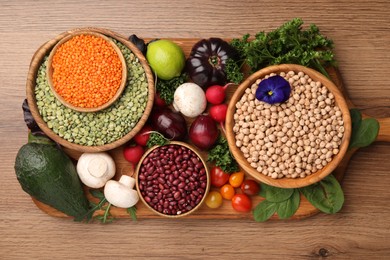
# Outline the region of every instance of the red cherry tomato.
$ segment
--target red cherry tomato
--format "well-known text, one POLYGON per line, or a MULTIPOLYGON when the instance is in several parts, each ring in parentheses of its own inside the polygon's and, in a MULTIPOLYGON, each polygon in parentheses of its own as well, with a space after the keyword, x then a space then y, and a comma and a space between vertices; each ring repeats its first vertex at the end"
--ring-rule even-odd
POLYGON ((243 212, 248 212, 250 211, 252 207, 252 203, 250 198, 245 194, 237 194, 233 196, 232 201, 232 206, 236 211, 243 212))
POLYGON ((134 136, 134 140, 137 144, 142 146, 146 146, 150 136, 150 131, 152 131, 153 130, 151 126, 148 125, 144 125, 142 129, 134 136))
POLYGON ((229 178, 230 175, 226 173, 219 167, 216 166, 211 169, 210 178, 211 182, 211 186, 212 185, 216 187, 220 187, 228 182, 229 178))
POLYGON ((251 196, 256 195, 258 194, 260 190, 260 186, 256 181, 249 179, 246 180, 245 179, 241 185, 241 188, 242 192, 246 194, 251 196))
POLYGON ((220 189, 220 192, 223 198, 229 200, 231 200, 235 194, 235 190, 234 187, 229 184, 227 184, 223 185, 220 189))
POLYGON ((238 186, 239 188, 242 183, 244 179, 244 173, 240 171, 241 172, 236 172, 231 174, 229 178, 229 182, 232 186, 236 188, 237 188, 238 186))

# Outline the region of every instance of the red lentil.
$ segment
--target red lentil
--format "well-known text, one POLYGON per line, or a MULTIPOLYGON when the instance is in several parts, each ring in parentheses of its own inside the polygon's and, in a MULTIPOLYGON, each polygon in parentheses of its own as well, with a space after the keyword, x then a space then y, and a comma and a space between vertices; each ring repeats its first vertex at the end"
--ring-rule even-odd
POLYGON ((122 66, 120 58, 113 47, 105 39, 92 35, 82 34, 74 37, 60 46, 54 55, 52 61, 53 71, 52 80, 55 91, 69 103, 77 107, 94 108, 98 107, 108 102, 116 93, 120 85, 122 76, 122 66))

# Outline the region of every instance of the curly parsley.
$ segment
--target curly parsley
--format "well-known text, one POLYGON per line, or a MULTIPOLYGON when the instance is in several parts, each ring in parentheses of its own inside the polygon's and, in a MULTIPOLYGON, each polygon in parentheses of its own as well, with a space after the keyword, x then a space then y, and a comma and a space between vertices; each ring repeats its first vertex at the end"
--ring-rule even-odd
POLYGON ((165 101, 167 105, 171 104, 173 102, 174 94, 175 90, 182 84, 186 82, 187 76, 184 72, 181 75, 170 80, 165 80, 157 79, 156 88, 156 90, 159 94, 161 98, 165 101))
POLYGON ((147 148, 150 148, 157 145, 161 146, 164 145, 168 144, 170 140, 169 140, 162 135, 161 133, 154 131, 152 132, 151 133, 147 143, 147 148))
POLYGON ((241 58, 241 62, 246 63, 250 68, 252 72, 256 71, 266 66, 285 63, 292 63, 310 67, 319 71, 329 77, 328 73, 326 72, 325 67, 330 66, 335 66, 336 62, 332 51, 333 47, 333 41, 327 38, 320 33, 319 29, 316 25, 312 24, 305 30, 302 28, 303 22, 300 18, 294 18, 273 31, 268 33, 262 32, 256 33, 254 40, 249 40, 250 35, 246 34, 240 39, 233 39, 230 44, 240 53, 241 58))
POLYGON ((232 155, 229 149, 227 139, 221 135, 220 135, 217 141, 215 146, 210 150, 209 149, 208 157, 208 161, 214 161, 215 165, 220 167, 223 171, 227 173, 231 173, 239 171, 238 163, 236 161, 232 155))

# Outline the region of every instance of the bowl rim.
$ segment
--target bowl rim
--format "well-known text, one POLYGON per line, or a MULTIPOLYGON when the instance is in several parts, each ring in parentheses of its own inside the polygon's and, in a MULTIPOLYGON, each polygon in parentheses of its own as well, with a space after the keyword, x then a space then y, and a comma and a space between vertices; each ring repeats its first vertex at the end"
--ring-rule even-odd
POLYGON ((107 29, 92 27, 86 27, 84 28, 77 28, 61 33, 54 38, 41 45, 37 51, 34 54, 31 60, 27 77, 26 88, 26 97, 33 117, 42 131, 50 138, 65 147, 74 150, 81 152, 100 152, 114 149, 126 143, 138 133, 147 121, 153 105, 155 89, 154 82, 154 75, 151 70, 145 57, 142 53, 136 46, 123 36, 107 29), (36 99, 34 91, 36 84, 36 79, 38 71, 38 67, 44 62, 44 58, 54 46, 57 42, 67 35, 79 31, 84 31, 86 30, 98 32, 116 39, 130 49, 138 59, 144 69, 148 83, 148 97, 146 106, 143 114, 135 126, 125 135, 121 138, 113 142, 102 145, 90 146, 73 143, 62 138, 51 130, 43 120, 40 114, 36 103, 36 99))
POLYGON ((211 182, 210 175, 207 163, 203 158, 200 153, 196 148, 191 145, 181 141, 171 141, 164 145, 156 145, 150 148, 144 153, 136 167, 134 173, 134 177, 136 180, 136 189, 140 198, 140 199, 147 208, 156 214, 163 217, 170 218, 180 218, 191 214, 198 210, 203 204, 207 196, 210 189, 211 182), (139 186, 139 173, 142 163, 147 156, 153 151, 158 148, 164 146, 168 145, 179 145, 191 150, 196 154, 203 164, 205 168, 206 174, 206 186, 205 191, 201 200, 193 209, 182 214, 174 215, 170 215, 164 214, 158 211, 153 208, 146 202, 141 193, 139 186))
POLYGON ((269 185, 282 188, 297 188, 310 185, 320 181, 331 173, 340 163, 348 149, 351 133, 351 120, 348 106, 339 88, 329 79, 319 72, 310 68, 301 65, 293 64, 281 64, 266 67, 252 74, 243 82, 238 86, 229 102, 225 125, 226 131, 226 135, 228 142, 229 148, 242 169, 255 179, 269 185), (342 113, 342 117, 344 122, 344 134, 339 149, 339 153, 325 166, 320 170, 310 175, 303 178, 286 178, 274 179, 259 172, 248 163, 241 151, 235 144, 235 136, 233 131, 234 121, 233 117, 236 110, 235 106, 237 102, 241 97, 246 89, 252 85, 256 80, 272 73, 287 72, 291 70, 297 72, 301 71, 306 74, 315 81, 320 81, 334 95, 336 104, 338 105, 342 113))
POLYGON ((55 97, 65 106, 73 110, 80 112, 96 112, 107 108, 113 104, 120 96, 124 90, 126 86, 127 80, 127 65, 124 57, 118 46, 111 40, 103 34, 98 32, 87 30, 78 30, 68 34, 58 41, 55 45, 51 50, 48 57, 47 61, 46 72, 48 84, 52 91, 55 97), (52 66, 52 61, 55 54, 59 47, 70 40, 79 35, 90 35, 101 38, 107 42, 114 50, 120 60, 122 67, 122 72, 121 81, 118 89, 114 96, 107 102, 97 107, 87 108, 82 107, 78 107, 72 104, 67 101, 55 90, 54 85, 52 79, 52 75, 54 71, 52 66))

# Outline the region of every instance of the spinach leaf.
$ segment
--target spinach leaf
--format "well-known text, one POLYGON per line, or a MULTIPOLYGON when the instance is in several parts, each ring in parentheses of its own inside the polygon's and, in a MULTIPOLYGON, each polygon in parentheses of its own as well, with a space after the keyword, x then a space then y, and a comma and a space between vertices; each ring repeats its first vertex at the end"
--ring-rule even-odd
POLYGON ((260 195, 270 202, 280 202, 284 201, 288 199, 293 195, 294 189, 288 189, 275 187, 261 183, 261 188, 260 195))
POLYGON ((372 118, 367 118, 362 120, 361 112, 357 109, 350 109, 350 112, 352 124, 352 131, 350 143, 348 148, 359 147, 364 147, 369 146, 373 142, 374 142, 379 132, 379 127, 380 127, 379 123, 376 119, 372 118))
POLYGON ((324 213, 333 214, 337 212, 342 208, 344 201, 344 196, 343 191, 339 183, 333 175, 329 175, 325 178, 319 182, 306 187, 300 188, 301 192, 312 205, 324 213))
POLYGON ((352 125, 352 133, 351 140, 355 138, 354 135, 356 135, 357 131, 360 127, 362 119, 362 117, 361 112, 357 109, 350 109, 350 113, 352 125))
POLYGON ((352 133, 351 141, 349 147, 365 147, 370 145, 370 144, 374 142, 379 132, 379 127, 380 127, 379 123, 376 119, 372 118, 366 118, 361 121, 361 124, 357 131, 352 133))
POLYGON ((287 219, 293 216, 297 210, 300 204, 300 194, 298 189, 294 189, 294 191, 291 197, 288 199, 279 203, 277 203, 277 213, 280 219, 287 219))
POLYGON ((277 203, 270 202, 266 200, 264 200, 257 205, 253 211, 254 220, 258 222, 263 222, 267 220, 276 212, 277 208, 277 203))

